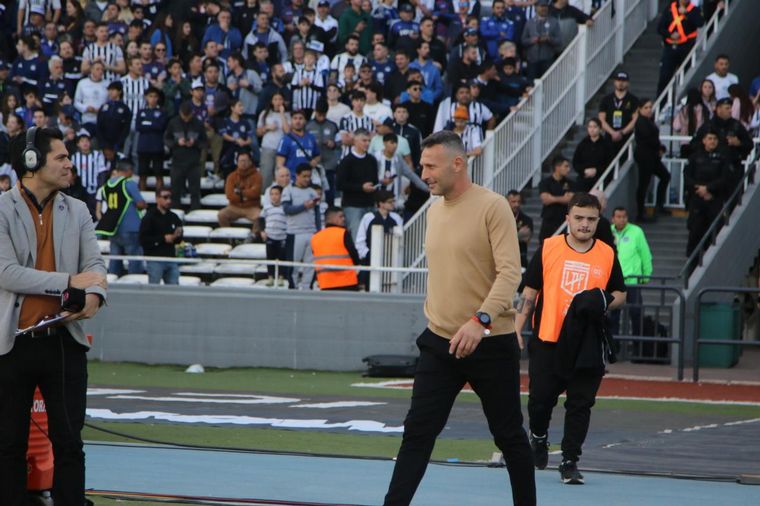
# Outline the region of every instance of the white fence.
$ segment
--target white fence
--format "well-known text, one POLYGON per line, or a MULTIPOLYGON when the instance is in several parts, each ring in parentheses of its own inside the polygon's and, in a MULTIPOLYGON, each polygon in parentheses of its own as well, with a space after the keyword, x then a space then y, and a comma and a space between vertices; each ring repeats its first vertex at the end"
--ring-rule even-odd
MULTIPOLYGON (((648 20, 657 16, 657 0, 613 0, 605 3, 595 15, 593 27, 580 26, 578 34, 541 79, 537 79, 531 93, 518 105, 518 109, 507 117, 485 140, 482 155, 470 161, 470 170, 475 182, 503 194, 513 188, 520 189, 540 177, 542 163, 559 143, 573 125, 583 123, 586 103, 602 86, 646 27, 648 20)), ((426 212, 432 201, 428 201, 404 226, 404 265, 413 268, 425 268, 424 243, 426 212)), ((402 283, 405 293, 425 286, 425 273, 403 275, 402 283)))

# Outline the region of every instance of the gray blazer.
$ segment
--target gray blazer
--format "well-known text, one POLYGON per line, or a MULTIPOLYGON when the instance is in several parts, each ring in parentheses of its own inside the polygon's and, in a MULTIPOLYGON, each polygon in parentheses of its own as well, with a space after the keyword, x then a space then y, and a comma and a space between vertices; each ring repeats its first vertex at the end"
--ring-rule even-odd
MULTIPOLYGON (((13 347, 22 303, 26 294, 48 295, 58 297, 67 288, 70 276, 83 272, 98 272, 106 275, 106 267, 99 250, 91 217, 85 204, 58 191, 53 204, 53 228, 55 257, 57 272, 47 272, 35 270, 36 256, 36 235, 32 215, 17 185, 12 190, 0 195, 0 355, 7 354, 13 347)), ((65 324, 76 341, 89 348, 81 320, 65 324)), ((105 301, 106 291, 97 285, 86 289, 87 293, 100 294, 105 301)))

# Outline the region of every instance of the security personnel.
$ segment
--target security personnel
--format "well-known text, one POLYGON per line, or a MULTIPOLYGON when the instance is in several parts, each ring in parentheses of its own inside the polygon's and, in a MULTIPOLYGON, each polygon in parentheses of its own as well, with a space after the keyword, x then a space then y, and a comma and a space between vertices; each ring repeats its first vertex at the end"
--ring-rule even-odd
POLYGON ((97 116, 97 138, 99 145, 104 151, 107 150, 119 151, 123 146, 126 138, 130 131, 132 114, 130 109, 122 99, 122 83, 118 80, 111 82, 108 86, 108 91, 109 99, 100 109, 97 116))
POLYGON ((689 233, 687 247, 687 256, 691 255, 700 241, 720 212, 726 199, 732 190, 735 177, 726 156, 719 149, 719 132, 714 129, 707 129, 702 136, 702 149, 697 151, 689 158, 689 162, 684 171, 684 184, 689 214, 687 221, 689 233))
POLYGON ((533 320, 533 337, 528 344, 530 388, 528 406, 531 444, 536 468, 543 469, 548 465, 548 430, 552 411, 560 394, 566 390, 564 435, 561 446, 562 462, 559 469, 564 484, 582 484, 584 479, 576 466, 589 428, 590 412, 605 371, 601 350, 592 339, 603 343, 605 332, 593 322, 604 321, 607 311, 619 308, 626 302, 626 289, 621 268, 613 249, 605 243, 594 238, 601 211, 601 203, 592 195, 581 192, 574 195, 567 207, 568 234, 547 238, 534 256, 525 274, 523 291, 517 306, 515 325, 519 340, 523 328, 535 309, 533 320), (575 358, 567 347, 568 340, 579 336, 566 327, 577 329, 582 324, 584 331, 582 336, 590 346, 580 342, 575 358), (569 362, 574 365, 567 376, 558 366, 569 362), (575 310, 578 303, 584 311, 575 310), (585 315, 586 321, 575 315, 585 315))
POLYGON ((488 55, 492 60, 498 59, 498 47, 504 40, 515 41, 515 24, 505 16, 505 5, 504 0, 494 0, 492 7, 492 16, 488 17, 483 17, 480 24, 480 31, 482 39, 485 41, 488 55))
POLYGON ((714 130, 718 135, 719 143, 718 148, 725 156, 737 180, 743 175, 743 161, 753 149, 753 141, 747 130, 740 121, 732 117, 732 106, 733 102, 731 98, 723 98, 717 102, 715 115, 697 130, 692 141, 692 150, 697 151, 701 148, 703 137, 707 131, 714 130))
MULTIPOLYGON (((345 216, 343 210, 337 206, 326 209, 325 217, 326 227, 312 236, 311 241, 314 263, 318 265, 344 265, 348 266, 359 265, 359 256, 354 245, 350 232, 345 227, 345 216)), ((335 268, 324 268, 316 267, 317 280, 321 290, 346 290, 355 291, 359 290, 358 281, 358 273, 354 270, 339 270, 335 268)))
POLYGON ((658 32, 663 39, 663 49, 660 66, 660 74, 658 83, 657 94, 659 95, 668 84, 673 75, 694 46, 697 38, 697 29, 705 23, 700 9, 689 0, 674 0, 664 11, 658 25, 658 32))

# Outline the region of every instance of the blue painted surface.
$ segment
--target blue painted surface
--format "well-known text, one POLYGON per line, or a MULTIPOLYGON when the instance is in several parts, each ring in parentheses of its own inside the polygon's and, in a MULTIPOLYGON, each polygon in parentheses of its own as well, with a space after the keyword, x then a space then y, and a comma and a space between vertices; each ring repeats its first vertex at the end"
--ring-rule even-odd
MULTIPOLYGON (((87 487, 91 489, 225 497, 372 505, 381 504, 393 467, 390 461, 322 458, 188 450, 154 447, 87 444, 87 487)), ((545 470, 536 473, 539 504, 570 506, 602 505, 619 506, 713 506, 723 504, 734 506, 760 506, 760 487, 714 482, 591 473, 586 473, 586 486, 562 486, 557 471, 545 470)), ((414 506, 467 505, 511 504, 506 470, 456 466, 431 465, 415 497, 414 506)))

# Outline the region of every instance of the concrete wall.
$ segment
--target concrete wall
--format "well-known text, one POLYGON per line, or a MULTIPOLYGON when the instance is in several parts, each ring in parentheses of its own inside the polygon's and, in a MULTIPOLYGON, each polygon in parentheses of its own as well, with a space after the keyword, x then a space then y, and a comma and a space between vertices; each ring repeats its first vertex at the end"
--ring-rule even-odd
POLYGON ((685 88, 697 87, 703 78, 712 73, 715 57, 722 53, 729 55, 731 59, 731 67, 730 71, 738 76, 741 84, 747 90, 751 82, 755 77, 760 76, 760 60, 757 56, 757 22, 760 17, 760 3, 756 0, 734 0, 726 20, 727 24, 709 48, 698 65, 687 74, 687 81, 689 85, 685 88))
POLYGON ((219 367, 266 367, 329 370, 363 370, 362 357, 374 354, 416 354, 415 340, 426 324, 422 308, 423 297, 403 295, 232 289, 205 287, 181 287, 113 285, 109 292, 109 305, 87 324, 87 332, 94 336, 94 345, 89 357, 107 361, 131 361, 154 364, 200 364, 219 367))

